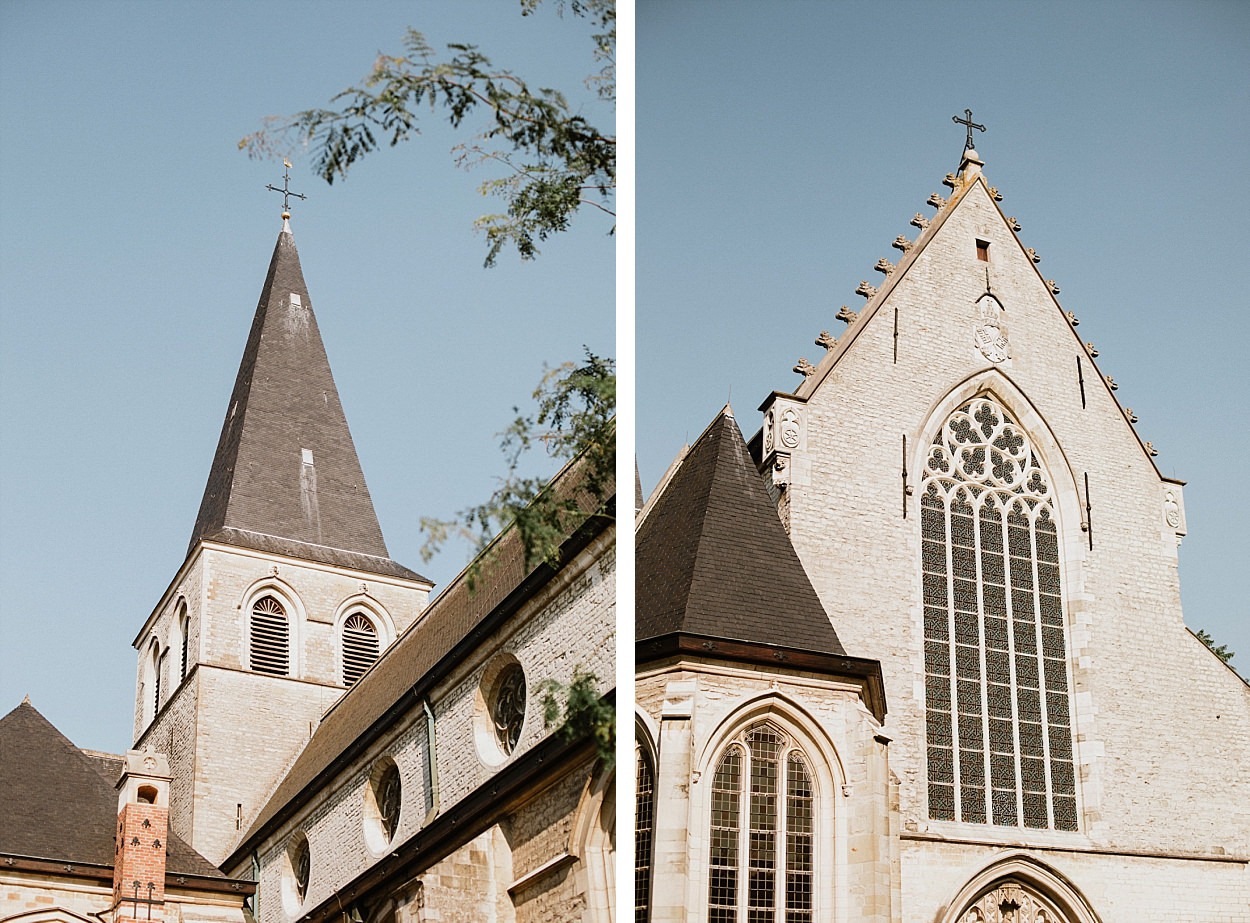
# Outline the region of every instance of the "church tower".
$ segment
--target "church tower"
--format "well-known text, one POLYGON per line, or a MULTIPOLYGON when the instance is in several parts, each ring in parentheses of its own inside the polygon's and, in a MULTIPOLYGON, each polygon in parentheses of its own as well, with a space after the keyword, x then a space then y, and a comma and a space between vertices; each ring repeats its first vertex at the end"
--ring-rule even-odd
POLYGON ((171 773, 170 827, 211 861, 220 862, 247 828, 268 792, 306 743, 325 711, 423 611, 432 583, 389 557, 334 383, 286 214, 275 246, 229 404, 185 561, 133 642, 138 652, 134 744, 168 753, 171 773))

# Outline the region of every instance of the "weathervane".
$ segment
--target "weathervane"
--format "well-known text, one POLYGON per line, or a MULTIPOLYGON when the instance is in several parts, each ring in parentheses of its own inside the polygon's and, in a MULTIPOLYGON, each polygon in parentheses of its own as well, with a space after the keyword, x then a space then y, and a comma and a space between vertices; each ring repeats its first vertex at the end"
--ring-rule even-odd
POLYGON ((967 137, 964 150, 966 151, 974 149, 972 129, 976 129, 985 132, 987 128, 983 125, 972 122, 972 111, 969 109, 965 109, 965 118, 961 118, 957 116, 952 117, 953 122, 967 126, 967 137))
POLYGON ((289 198, 293 196, 302 200, 307 199, 306 195, 290 191, 289 188, 289 170, 292 165, 285 157, 283 161, 285 169, 284 177, 284 185, 281 189, 269 183, 266 188, 271 191, 283 193, 284 197, 283 213, 282 215, 283 219, 290 219, 289 206, 289 198))

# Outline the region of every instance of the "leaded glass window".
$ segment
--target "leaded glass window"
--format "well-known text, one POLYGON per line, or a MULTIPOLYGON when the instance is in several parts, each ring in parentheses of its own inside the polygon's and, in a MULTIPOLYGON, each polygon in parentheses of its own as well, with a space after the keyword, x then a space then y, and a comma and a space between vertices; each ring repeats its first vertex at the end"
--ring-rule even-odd
POLYGON ((931 445, 921 485, 922 578, 929 817, 936 819, 1044 829, 1076 830, 1077 823, 1067 664, 1055 507, 1050 484, 1024 431, 994 399, 981 396, 962 405, 945 423, 931 445))
POLYGON ((814 788, 806 757, 779 727, 764 721, 746 730, 725 748, 712 779, 708 902, 710 923, 807 923, 813 919, 814 867, 814 788))
POLYGON ((635 822, 635 872, 634 876, 635 890, 634 917, 635 923, 646 923, 650 918, 650 895, 655 802, 655 772, 649 756, 642 747, 636 746, 636 799, 635 822))

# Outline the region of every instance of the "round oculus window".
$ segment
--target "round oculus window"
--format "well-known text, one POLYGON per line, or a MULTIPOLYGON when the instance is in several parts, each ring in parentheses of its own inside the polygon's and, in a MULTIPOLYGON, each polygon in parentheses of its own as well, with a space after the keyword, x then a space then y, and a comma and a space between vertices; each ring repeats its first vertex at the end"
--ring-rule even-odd
POLYGON ((503 669, 496 681, 490 704, 490 715, 498 745, 504 754, 511 754, 519 740, 525 716, 526 704, 526 685, 524 672, 520 664, 513 663, 503 669))

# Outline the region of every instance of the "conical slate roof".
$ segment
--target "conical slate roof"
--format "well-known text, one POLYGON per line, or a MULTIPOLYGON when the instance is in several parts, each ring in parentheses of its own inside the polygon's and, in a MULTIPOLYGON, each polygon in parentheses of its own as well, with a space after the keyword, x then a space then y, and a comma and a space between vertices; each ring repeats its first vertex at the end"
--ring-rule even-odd
POLYGON ((689 450, 641 525, 636 540, 636 636, 639 641, 678 632, 726 640, 751 642, 842 656, 845 652, 792 546, 728 406, 689 450))
POLYGON ((188 551, 192 552, 201 540, 213 540, 399 576, 420 577, 390 560, 333 379, 289 227, 285 225, 276 244, 233 391, 188 551))
MULTIPOLYGON (((72 863, 112 867, 114 860, 114 835, 118 810, 116 778, 106 779, 102 774, 102 762, 82 753, 27 701, 0 719, 0 818, 0 854, 72 863)), ((167 873, 223 878, 222 873, 171 831, 168 838, 167 873)))

